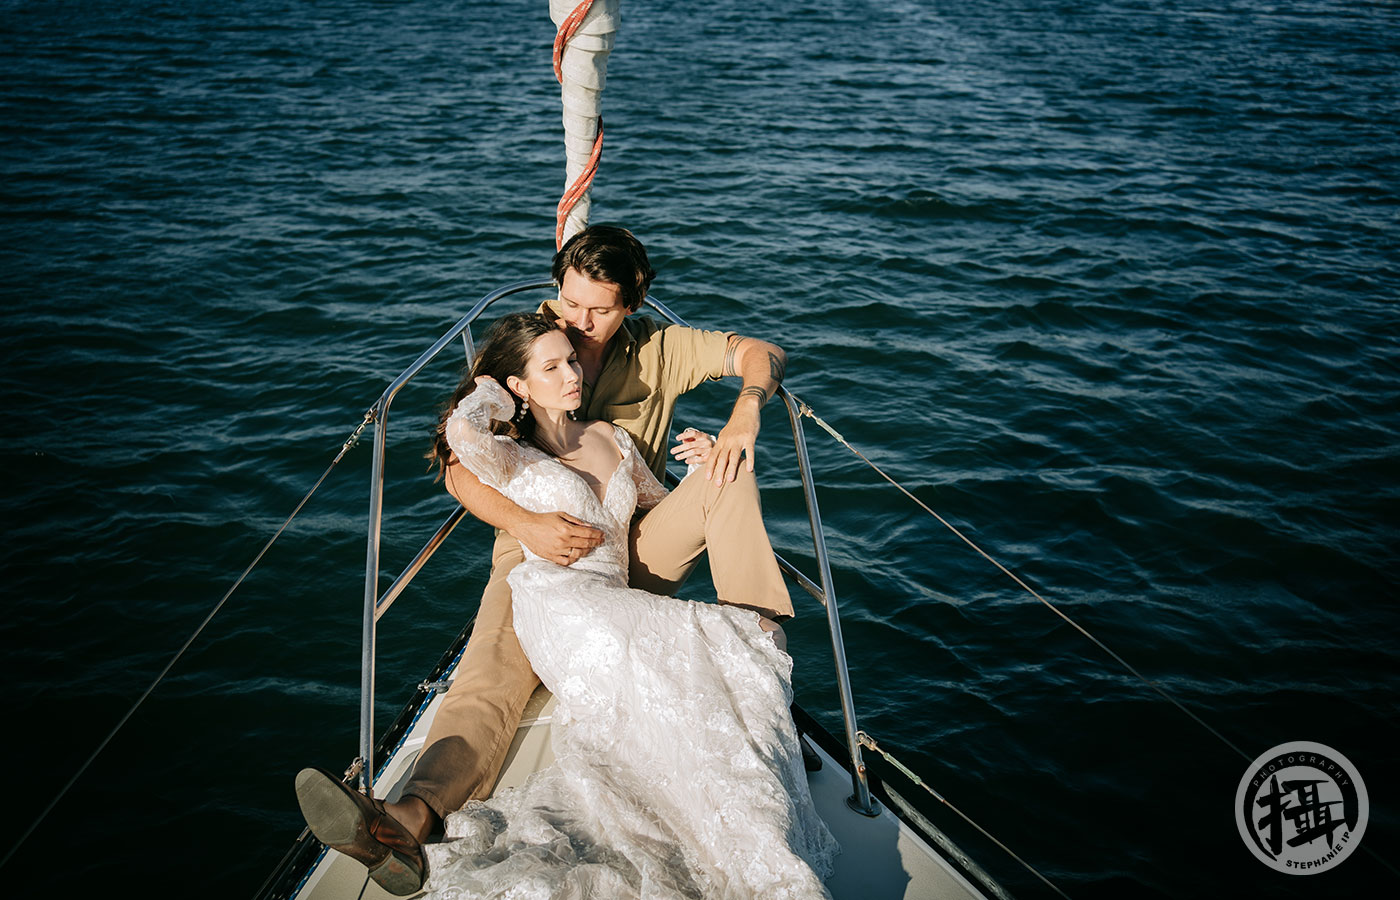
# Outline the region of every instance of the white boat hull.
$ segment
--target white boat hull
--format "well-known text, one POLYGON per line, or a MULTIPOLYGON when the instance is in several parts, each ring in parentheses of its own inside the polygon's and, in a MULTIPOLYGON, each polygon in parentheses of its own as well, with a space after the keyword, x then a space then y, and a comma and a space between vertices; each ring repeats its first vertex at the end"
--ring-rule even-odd
MULTIPOLYGON (((876 818, 859 814, 845 804, 851 793, 851 777, 844 765, 819 746, 823 769, 808 776, 816 808, 843 848, 827 886, 835 900, 984 900, 986 896, 907 824, 884 807, 876 818)), ((530 700, 494 790, 517 785, 553 760, 549 732, 554 704, 553 697, 542 686, 530 700)), ((366 867, 342 855, 324 851, 305 881, 290 895, 301 900, 349 900, 392 897, 367 879, 366 867)), ((432 719, 441 703, 440 694, 431 701, 386 764, 376 785, 376 797, 397 799, 424 744, 432 719)))

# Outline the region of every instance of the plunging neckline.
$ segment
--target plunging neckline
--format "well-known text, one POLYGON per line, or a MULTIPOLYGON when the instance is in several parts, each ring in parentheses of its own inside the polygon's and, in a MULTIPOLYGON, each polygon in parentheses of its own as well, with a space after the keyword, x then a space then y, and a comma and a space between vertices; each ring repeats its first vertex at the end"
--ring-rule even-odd
POLYGON ((601 507, 606 510, 606 500, 610 494, 612 485, 627 459, 628 455, 619 444, 617 438, 617 425, 611 425, 612 431, 610 437, 615 448, 621 456, 606 479, 600 481, 603 487, 603 493, 600 497, 580 472, 565 463, 559 457, 546 454, 547 458, 554 461, 580 481, 583 485, 595 498, 601 507))

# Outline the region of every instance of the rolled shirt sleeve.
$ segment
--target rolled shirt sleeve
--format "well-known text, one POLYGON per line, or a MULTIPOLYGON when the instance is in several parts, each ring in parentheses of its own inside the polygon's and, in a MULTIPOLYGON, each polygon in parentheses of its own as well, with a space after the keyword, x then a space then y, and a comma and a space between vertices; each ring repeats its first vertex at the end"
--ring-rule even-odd
POLYGON ((672 325, 662 330, 664 364, 662 368, 664 388, 678 395, 687 392, 702 383, 722 377, 724 360, 731 332, 709 331, 672 325))

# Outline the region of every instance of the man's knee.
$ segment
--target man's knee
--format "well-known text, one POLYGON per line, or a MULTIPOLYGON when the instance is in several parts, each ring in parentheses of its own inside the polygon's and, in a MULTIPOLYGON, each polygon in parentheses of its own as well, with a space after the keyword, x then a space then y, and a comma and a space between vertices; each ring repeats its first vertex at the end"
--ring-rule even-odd
POLYGON ((722 506, 749 506, 758 507, 760 502, 757 482, 755 474, 747 470, 747 466, 741 465, 733 482, 721 481, 710 486, 707 506, 712 509, 722 506))
POLYGON ((515 684, 527 684, 533 690, 534 673, 513 629, 505 626, 474 631, 471 636, 456 669, 452 691, 456 692, 458 683, 479 685, 485 691, 501 690, 512 691, 515 684))

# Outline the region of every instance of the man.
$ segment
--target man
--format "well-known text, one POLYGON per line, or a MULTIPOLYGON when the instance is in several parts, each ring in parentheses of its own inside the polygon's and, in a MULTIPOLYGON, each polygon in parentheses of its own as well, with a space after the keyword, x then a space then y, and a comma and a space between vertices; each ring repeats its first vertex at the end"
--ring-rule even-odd
MULTIPOLYGON (((576 349, 584 380, 579 418, 608 420, 626 429, 657 476, 663 478, 666 446, 677 396, 706 381, 731 375, 743 379, 739 395, 704 464, 703 477, 689 477, 662 502, 632 523, 630 584, 657 593, 674 594, 707 549, 719 601, 743 603, 775 622, 792 616, 792 606, 763 526, 753 468, 761 408, 777 391, 787 363, 784 352, 772 343, 724 332, 704 331, 631 317, 643 303, 654 274, 641 243, 626 229, 594 225, 571 238, 555 256, 552 273, 560 292, 539 310, 559 317, 576 349)), ((523 559, 522 543, 544 559, 570 566, 603 542, 602 531, 563 512, 534 513, 517 505, 455 463, 446 472, 447 489, 475 516, 498 528, 490 576, 471 637, 400 801, 385 804, 347 790, 330 774, 310 768, 297 775, 298 798, 317 838, 369 865, 372 877, 392 893, 414 893, 424 877, 421 843, 449 813, 491 791, 527 701, 539 683, 512 630, 508 572, 523 559)), ((696 455, 695 442, 685 435, 671 454, 684 461, 696 455)))

